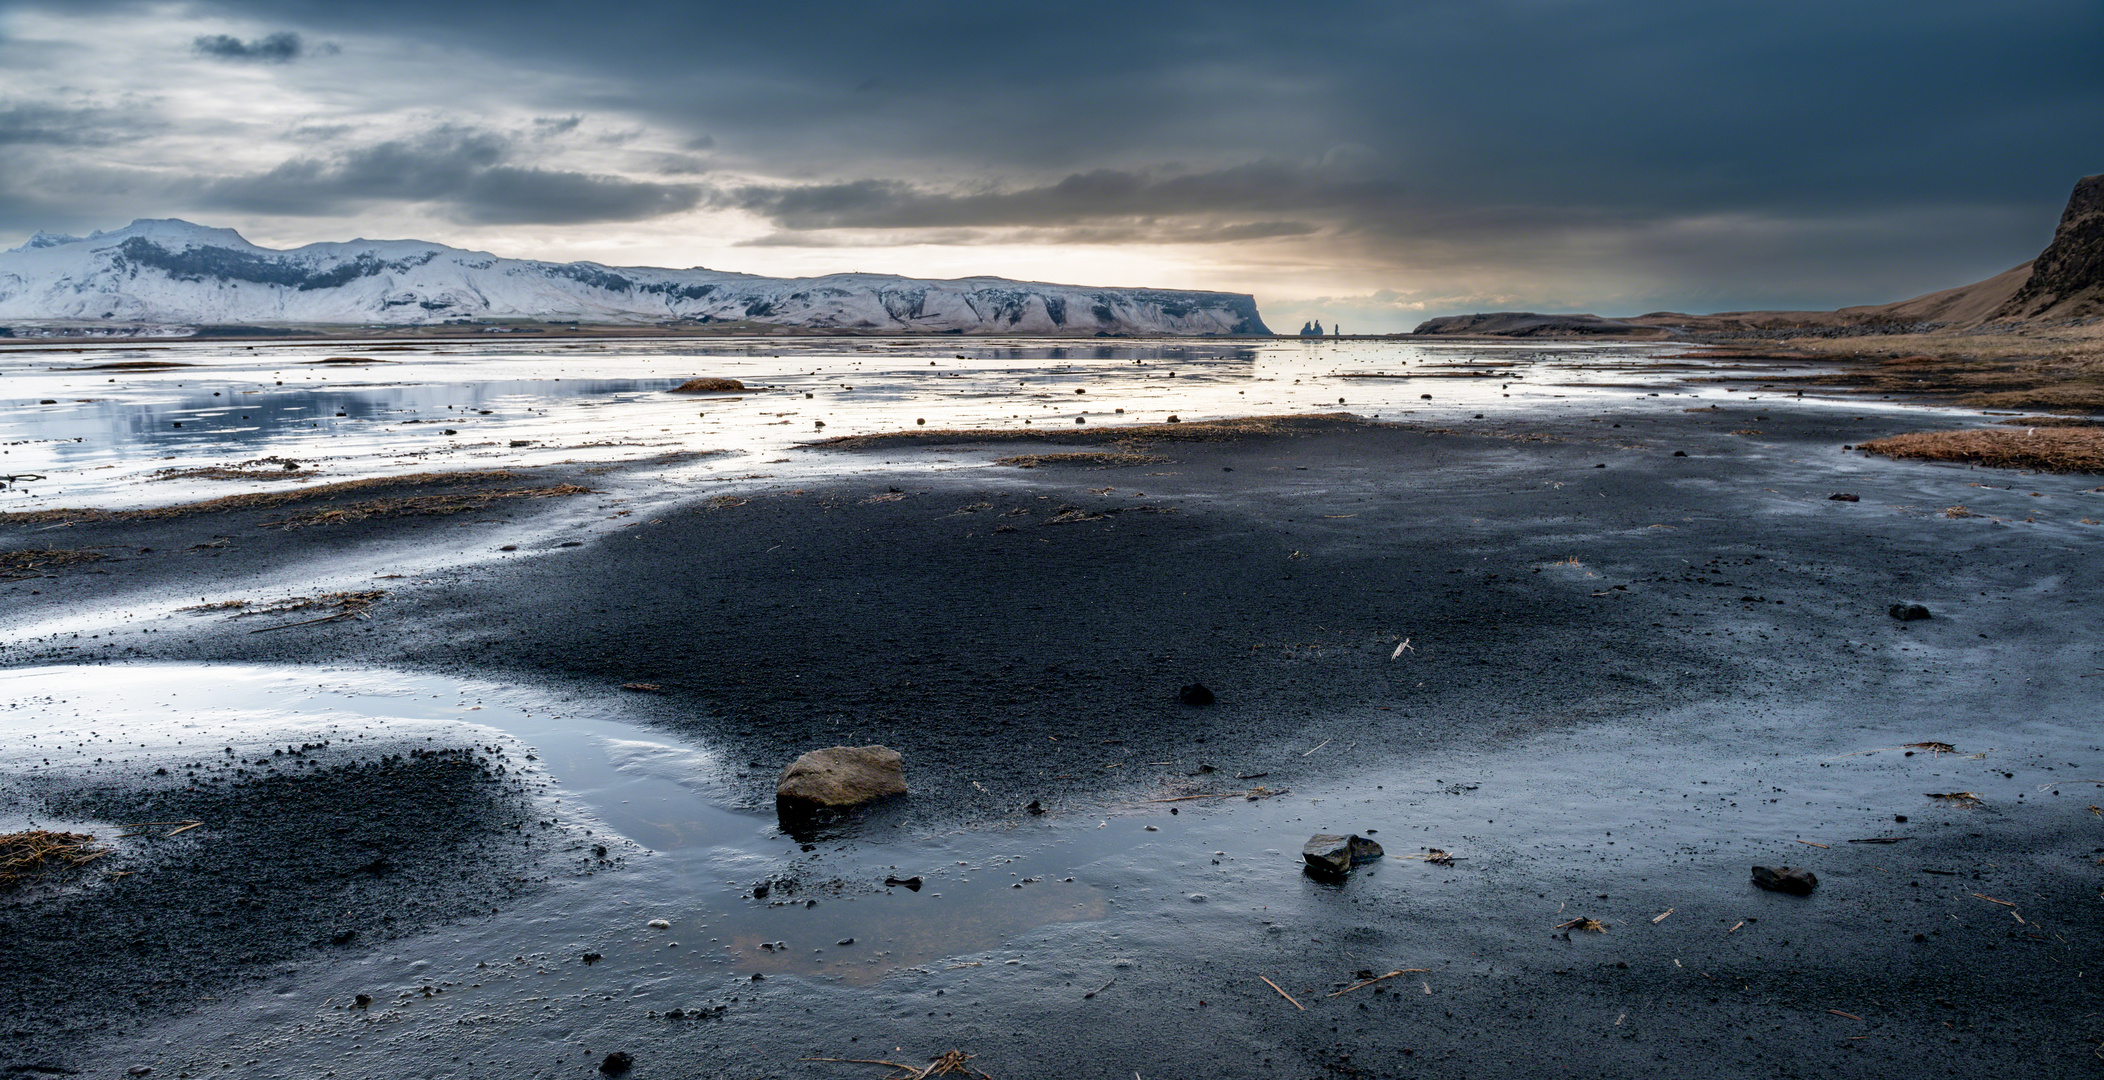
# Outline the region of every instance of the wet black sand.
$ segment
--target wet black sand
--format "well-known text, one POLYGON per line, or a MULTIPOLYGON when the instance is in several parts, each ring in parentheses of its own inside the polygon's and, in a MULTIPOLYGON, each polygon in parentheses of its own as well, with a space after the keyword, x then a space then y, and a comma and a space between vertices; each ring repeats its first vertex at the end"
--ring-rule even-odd
MULTIPOLYGON (((1677 748, 1658 785, 1770 751, 1747 732, 1989 729, 2002 717, 2095 732, 2104 629, 2095 618, 2104 499, 2094 478, 2030 477, 1861 458, 1840 445, 1922 426, 1919 418, 1837 423, 1829 408, 1712 416, 1654 406, 1518 438, 1359 427, 1159 449, 1171 463, 1116 469, 930 472, 930 460, 984 461, 1032 448, 933 446, 860 453, 897 470, 656 509, 631 527, 536 538, 511 557, 393 583, 375 617, 266 634, 203 620, 111 640, 10 639, 7 665, 134 659, 359 664, 473 674, 605 695, 640 681, 656 723, 731 747, 752 764, 742 799, 763 805, 780 762, 814 744, 884 742, 906 753, 916 794, 885 822, 923 829, 1009 829, 1030 799, 1072 816, 1209 781, 1147 762, 1202 762, 1279 787, 1339 785, 1425 757, 1635 729, 1677 748), (1221 699, 1203 710, 1177 704, 1176 687, 1198 679, 1221 699), (1885 614, 1892 602, 1926 603, 1937 618, 1902 624, 1885 614)), ((1576 863, 1509 835, 1451 871, 1391 862, 1379 873, 1410 888, 1300 886, 1290 925, 1210 904, 1112 920, 1140 965, 1119 972, 1116 995, 1082 998, 1084 927, 1043 930, 1033 973, 999 985, 953 971, 868 990, 774 981, 705 1026, 629 1014, 565 1021, 564 1043, 633 1051, 639 1075, 857 1075, 797 1056, 911 1058, 959 1044, 996 1076, 1789 1075, 2093 1075, 2098 1067, 2102 818, 2082 810, 2104 787, 2013 798, 2059 776, 2104 777, 2104 755, 1994 758, 2008 789, 1969 817, 1928 804, 1858 806, 1822 822, 1837 837, 1883 835, 1896 808, 1930 824, 1904 851, 1779 843, 1774 859, 1814 866, 1827 881, 1809 900, 1754 892, 1740 863, 1694 858, 1670 879, 1629 881, 1614 857, 1576 863), (1610 933, 1565 940, 1525 909, 1600 896, 1610 933), (1353 970, 1426 955, 1436 971, 1329 1000, 1353 970), (1728 933, 1683 915, 1643 934, 1651 914, 1695 902, 1735 906, 1753 925, 1728 933), (1311 1004, 1299 1011, 1253 977, 1261 970, 1311 1004), (2024 923, 1971 892, 2020 903, 2024 923)), ((291 531, 256 528, 268 513, 72 526, 64 541, 120 556, 5 587, 14 611, 51 616, 88 601, 247 594, 254 577, 411 544, 496 551, 519 522, 568 510, 525 506, 446 518, 385 518, 291 531)), ((24 995, 19 1043, 66 1064, 120 1065, 120 1031, 146 1030, 143 1016, 72 1043, 98 1009, 136 1008, 126 966, 97 963, 52 976, 63 989, 24 995)), ((171 877, 152 903, 198 909, 168 921, 159 978, 221 983, 329 955, 307 927, 264 956, 228 951, 254 924, 216 921, 171 877)), ((409 853, 401 864, 463 871, 460 911, 434 900, 419 926, 502 900, 503 860, 409 853)), ((1601 792, 1602 830, 1640 830, 1656 808, 1623 789, 1601 792)), ((506 817, 502 803, 470 799, 444 816, 468 835, 506 817)), ((483 1075, 451 1054, 424 1046, 414 1075, 483 1075)), ((1290 853, 1234 867, 1276 893, 1290 853)), ((352 786, 385 773, 344 763, 329 782, 352 786)), ((35 918, 7 912, 13 953, 35 918)), ((434 1035, 487 1053, 489 1036, 434 1035)), ((121 905, 65 919, 133 918, 121 905)), ((522 1021, 512 1047, 550 1036, 522 1021)), ((581 1075, 579 1059, 532 1075, 581 1075)), ((349 790, 326 800, 361 814, 349 790)), ((50 541, 14 526, 9 542, 50 541)))

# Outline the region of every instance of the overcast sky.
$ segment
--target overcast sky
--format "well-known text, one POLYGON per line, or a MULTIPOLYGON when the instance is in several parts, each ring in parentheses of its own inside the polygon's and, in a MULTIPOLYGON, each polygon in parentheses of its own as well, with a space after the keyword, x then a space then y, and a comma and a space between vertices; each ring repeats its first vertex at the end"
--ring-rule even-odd
POLYGON ((1672 0, 1409 0, 1305 5, 1212 1, 674 3, 667 0, 202 0, 190 3, 0 0, 0 248, 41 229, 79 233, 144 217, 187 217, 275 247, 356 237, 426 239, 514 256, 804 275, 851 270, 1251 291, 1277 330, 1316 316, 1354 333, 1406 329, 1429 315, 1512 309, 1625 313, 1872 304, 1980 279, 2028 259, 2045 244, 2074 180, 2104 170, 2104 4, 2094 0, 1783 0, 1725 5, 1672 0))

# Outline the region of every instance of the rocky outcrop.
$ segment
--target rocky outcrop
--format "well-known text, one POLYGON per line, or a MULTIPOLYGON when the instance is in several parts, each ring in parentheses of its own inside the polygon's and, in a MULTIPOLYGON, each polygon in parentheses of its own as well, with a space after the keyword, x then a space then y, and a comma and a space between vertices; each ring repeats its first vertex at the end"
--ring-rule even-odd
POLYGON ((2029 276, 2013 296, 1993 313, 1989 321, 2081 318, 2104 313, 2104 174, 2083 177, 2075 186, 2050 245, 2032 262, 2029 276))
POLYGON ((860 747, 837 746, 804 753, 783 770, 777 780, 777 806, 784 814, 846 809, 907 792, 901 754, 880 744, 860 747))
POLYGON ((1497 312, 1435 318, 1419 324, 1412 333, 1420 335, 1463 336, 1474 335, 1510 337, 1615 336, 1653 338, 1668 336, 1664 329, 1588 314, 1544 314, 1529 312, 1497 312))

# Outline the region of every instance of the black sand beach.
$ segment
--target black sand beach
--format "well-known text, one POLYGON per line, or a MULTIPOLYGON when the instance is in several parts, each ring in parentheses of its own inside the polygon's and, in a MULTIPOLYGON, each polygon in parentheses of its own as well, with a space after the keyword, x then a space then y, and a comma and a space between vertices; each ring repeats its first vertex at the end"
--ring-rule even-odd
POLYGON ((1160 832, 1086 881, 1111 900, 1102 918, 1018 929, 996 959, 922 965, 867 986, 779 975, 628 1000, 610 929, 577 924, 577 955, 519 956, 547 988, 532 1006, 463 985, 495 951, 447 953, 450 929, 609 874, 576 835, 520 846, 530 789, 490 771, 507 759, 332 747, 296 780, 254 772, 193 792, 146 769, 91 769, 65 787, 7 776, 7 802, 53 818, 213 818, 222 839, 182 864, 142 865, 122 881, 0 905, 0 979, 10 1020, 0 1066, 99 1075, 567 1076, 626 1051, 638 1076, 879 1076, 878 1068, 802 1058, 926 1060, 956 1046, 991 1076, 2094 1075, 2099 1067, 2104 762, 2098 735, 2100 480, 1869 459, 1842 446, 1923 425, 1776 403, 1760 419, 1633 405, 1576 421, 1462 431, 1304 418, 1271 435, 1152 445, 1146 464, 939 472, 928 464, 1076 449, 1054 444, 915 442, 833 453, 894 468, 833 481, 703 490, 621 517, 628 473, 556 468, 472 484, 359 493, 371 497, 580 484, 598 493, 492 502, 469 514, 366 517, 285 530, 286 506, 115 521, 0 520, 9 548, 95 549, 105 557, 3 585, 19 635, 0 648, 5 666, 194 662, 352 665, 500 681, 619 706, 662 730, 725 748, 729 804, 766 808, 778 767, 816 745, 884 743, 905 754, 913 795, 865 821, 809 837, 770 877, 822 879, 837 849, 881 847, 889 863, 1022 845, 1063 825, 1160 832), (364 617, 256 634, 247 622, 182 615, 128 624, 118 610, 242 598, 407 551, 473 556, 394 581, 364 617), (1288 835, 1377 829, 1391 857, 1340 885, 1302 878, 1288 835), (411 946, 456 982, 445 1014, 426 975, 378 966, 363 1010, 304 981, 411 946), (1810 898, 1761 892, 1747 878, 1754 863, 1810 867, 1822 882, 1810 898), (244 994, 299 1010, 268 1031, 220 1007, 244 994), (1263 787, 1266 798, 1145 802, 1263 787), (1213 689, 1216 705, 1180 705, 1181 684, 1213 689), (1444 866, 1403 859, 1430 846, 1461 857, 1444 866), (1925 622, 1890 617, 1905 602, 1931 609, 1925 622), (330 1041, 363 1031, 361 1055, 330 1041))

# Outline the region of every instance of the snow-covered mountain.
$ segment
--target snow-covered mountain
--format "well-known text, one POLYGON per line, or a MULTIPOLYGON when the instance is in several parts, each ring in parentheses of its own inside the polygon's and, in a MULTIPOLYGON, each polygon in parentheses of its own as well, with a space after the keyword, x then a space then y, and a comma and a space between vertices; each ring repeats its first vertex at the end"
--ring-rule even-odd
POLYGON ((862 273, 784 280, 700 269, 679 270, 509 259, 426 242, 357 240, 280 250, 255 246, 235 232, 172 219, 140 220, 125 228, 84 238, 42 233, 0 256, 0 324, 349 324, 427 325, 493 319, 554 320, 641 325, 741 321, 852 332, 1004 334, 1269 334, 1250 295, 1229 293, 1056 285, 988 277, 930 280, 862 273))

